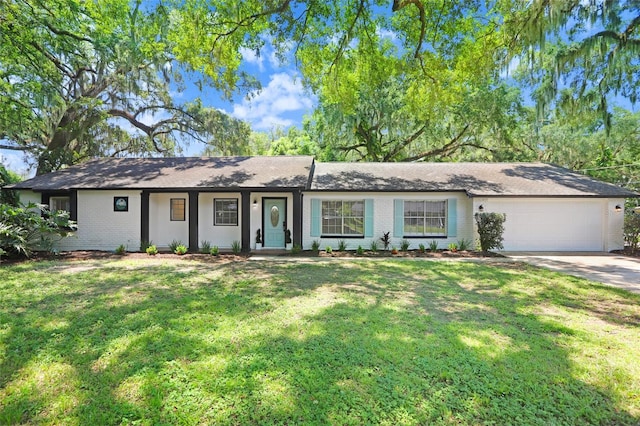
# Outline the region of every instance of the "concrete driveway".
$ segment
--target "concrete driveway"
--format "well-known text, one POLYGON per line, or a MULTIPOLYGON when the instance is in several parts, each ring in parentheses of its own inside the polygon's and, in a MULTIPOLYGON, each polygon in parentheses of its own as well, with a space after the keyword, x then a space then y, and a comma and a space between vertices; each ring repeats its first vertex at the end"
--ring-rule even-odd
POLYGON ((640 294, 640 259, 608 253, 599 253, 587 252, 583 253, 541 252, 500 252, 510 258, 556 271, 617 287, 640 294))

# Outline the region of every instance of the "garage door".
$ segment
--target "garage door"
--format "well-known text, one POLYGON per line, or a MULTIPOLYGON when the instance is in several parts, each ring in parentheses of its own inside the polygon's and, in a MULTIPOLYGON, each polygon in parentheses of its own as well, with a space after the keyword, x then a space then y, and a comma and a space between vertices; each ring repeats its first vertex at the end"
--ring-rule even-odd
POLYGON ((506 199, 487 201, 488 211, 507 213, 507 219, 505 223, 504 243, 504 249, 512 251, 604 251, 603 234, 603 225, 605 208, 602 200, 567 199, 558 200, 522 199, 506 199))

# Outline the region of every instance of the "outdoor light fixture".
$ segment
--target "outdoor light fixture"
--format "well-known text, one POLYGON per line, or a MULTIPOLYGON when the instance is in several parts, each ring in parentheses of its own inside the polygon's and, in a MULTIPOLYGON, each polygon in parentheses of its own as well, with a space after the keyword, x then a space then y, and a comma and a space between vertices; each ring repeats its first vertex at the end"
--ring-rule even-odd
POLYGON ((615 211, 617 212, 621 212, 622 210, 621 204, 620 206, 619 204, 615 206, 615 211))
POLYGON ((254 199, 253 202, 253 207, 256 208, 257 208, 258 202, 257 204, 257 199, 254 199))
POLYGON ((484 210, 484 208, 482 204, 478 206, 478 210, 479 212, 483 212, 484 210))

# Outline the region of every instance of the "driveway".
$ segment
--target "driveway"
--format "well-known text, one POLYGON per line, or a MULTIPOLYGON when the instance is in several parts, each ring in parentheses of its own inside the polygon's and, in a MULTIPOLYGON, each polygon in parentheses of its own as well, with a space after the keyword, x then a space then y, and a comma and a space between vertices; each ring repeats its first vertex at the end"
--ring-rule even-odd
POLYGON ((556 271, 617 287, 640 294, 640 259, 608 253, 599 253, 587 252, 583 253, 539 252, 500 252, 510 258, 556 271))

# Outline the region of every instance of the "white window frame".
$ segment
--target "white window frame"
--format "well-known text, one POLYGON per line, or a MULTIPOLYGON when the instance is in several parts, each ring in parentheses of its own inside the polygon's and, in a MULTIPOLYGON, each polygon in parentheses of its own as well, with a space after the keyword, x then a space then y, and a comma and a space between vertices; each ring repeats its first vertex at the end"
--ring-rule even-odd
POLYGON ((321 236, 326 237, 351 237, 360 238, 364 237, 365 229, 365 199, 349 200, 336 199, 332 200, 321 200, 321 236), (353 214, 353 208, 351 208, 351 215, 345 215, 345 203, 353 204, 354 203, 360 203, 362 207, 362 211, 361 215, 357 216, 353 214), (349 227, 349 222, 358 221, 359 219, 361 223, 361 232, 357 233, 344 233, 349 227), (340 213, 335 215, 330 215, 331 212, 326 210, 336 210, 337 208, 335 204, 339 204, 340 213), (336 224, 338 229, 334 229, 340 232, 326 232, 329 230, 329 226, 336 228, 336 224), (332 224, 327 222, 332 220, 337 222, 332 224), (335 203, 334 206, 329 206, 329 203, 335 203))
POLYGON ((239 202, 237 198, 214 198, 213 202, 214 206, 214 226, 238 226, 239 202), (235 206, 234 208, 228 209, 221 209, 219 212, 218 205, 219 201, 223 207, 226 202, 228 206, 235 206))
POLYGON ((59 211, 63 211, 70 212, 71 206, 71 201, 70 196, 51 196, 49 199, 49 208, 51 212, 59 211), (60 206, 61 202, 65 206, 60 206), (58 208, 63 207, 65 208, 58 208))
POLYGON ((448 210, 447 200, 420 199, 422 200, 404 200, 403 209, 403 236, 410 237, 447 237, 447 232, 448 210), (422 232, 411 232, 407 231, 408 221, 413 221, 417 222, 422 221, 422 232), (422 215, 411 215, 412 211, 407 207, 407 203, 422 203, 422 215), (438 215, 438 209, 433 208, 429 209, 428 204, 440 204, 442 208, 441 210, 442 214, 438 215), (434 228, 441 229, 441 232, 427 232, 427 229, 432 229, 434 228), (437 222, 438 227, 429 226, 430 223, 437 222))

